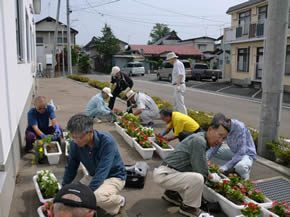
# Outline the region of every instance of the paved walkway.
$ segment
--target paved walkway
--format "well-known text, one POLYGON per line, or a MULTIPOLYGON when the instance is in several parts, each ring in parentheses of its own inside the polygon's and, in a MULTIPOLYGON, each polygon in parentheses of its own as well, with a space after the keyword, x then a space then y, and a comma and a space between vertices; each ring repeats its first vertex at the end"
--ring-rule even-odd
MULTIPOLYGON (((54 79, 39 79, 38 93, 47 97, 48 100, 52 99, 57 107, 56 116, 59 123, 65 128, 67 122, 71 116, 77 113, 85 111, 86 104, 92 96, 100 91, 89 86, 85 83, 81 83, 64 78, 56 78, 54 79)), ((127 198, 127 215, 130 217, 178 217, 182 215, 177 213, 178 208, 171 206, 160 198, 164 190, 160 188, 153 182, 152 175, 153 169, 158 166, 161 162, 160 158, 154 154, 153 160, 146 160, 150 167, 146 182, 144 189, 125 189, 122 193, 127 198)), ((54 172, 59 181, 62 181, 63 174, 66 161, 66 157, 62 154, 60 164, 55 166, 50 166, 46 163, 41 165, 32 165, 31 162, 33 158, 33 154, 24 154, 21 161, 20 170, 17 179, 16 188, 13 197, 13 202, 11 208, 9 217, 22 217, 26 216, 33 217, 37 217, 36 209, 41 205, 38 199, 32 180, 32 176, 36 174, 36 171, 43 169, 49 169, 54 172)), ((118 147, 125 164, 133 164, 137 161, 142 160, 138 153, 129 147, 121 137, 116 132, 113 124, 108 123, 95 124, 95 129, 107 131, 113 135, 118 145, 118 147)), ((279 176, 279 173, 259 163, 255 163, 251 175, 252 180, 262 179, 279 176)), ((159 120, 156 122, 155 131, 159 132, 165 127, 164 123, 159 120)), ((125 105, 119 101, 116 101, 116 108, 125 110, 125 105)), ((78 181, 83 174, 80 170, 76 179, 78 181)), ((215 216, 224 216, 222 213, 215 216)))

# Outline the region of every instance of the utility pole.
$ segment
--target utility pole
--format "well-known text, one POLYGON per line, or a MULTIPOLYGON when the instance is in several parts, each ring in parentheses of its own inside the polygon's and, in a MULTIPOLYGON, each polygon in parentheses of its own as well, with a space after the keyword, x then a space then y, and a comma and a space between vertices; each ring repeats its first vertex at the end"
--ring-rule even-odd
POLYGON ((56 47, 58 36, 58 28, 59 20, 60 8, 60 4, 61 0, 58 0, 57 10, 56 21, 54 36, 53 52, 52 63, 52 71, 51 75, 55 75, 55 67, 56 63, 55 65, 56 59, 56 47))
POLYGON ((62 76, 65 76, 65 66, 64 51, 64 34, 63 30, 64 26, 62 24, 62 76))
POLYGON ((69 0, 67 0, 67 35, 68 45, 67 52, 68 62, 67 60, 68 64, 68 74, 71 75, 72 73, 72 67, 71 50, 71 40, 70 23, 70 13, 69 0))
POLYGON ((285 70, 286 47, 288 26, 288 20, 289 0, 268 0, 268 9, 267 28, 264 51, 264 68, 262 88, 263 89, 260 120, 260 128, 258 150, 258 154, 267 158, 273 158, 272 154, 267 149, 265 143, 274 140, 278 140, 279 136, 280 119, 283 91, 283 81, 285 70))

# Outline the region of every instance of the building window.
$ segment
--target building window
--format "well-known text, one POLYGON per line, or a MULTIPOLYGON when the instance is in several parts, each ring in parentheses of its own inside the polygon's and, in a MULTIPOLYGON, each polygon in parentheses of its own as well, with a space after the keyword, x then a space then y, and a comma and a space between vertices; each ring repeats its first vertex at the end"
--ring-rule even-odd
POLYGON ((259 13, 258 18, 258 23, 260 24, 264 24, 267 17, 267 6, 262 6, 264 7, 259 7, 258 10, 258 15, 259 13))
POLYGON ((205 44, 198 44, 198 49, 201 51, 205 51, 207 47, 207 45, 205 44))
POLYGON ((15 8, 16 11, 15 12, 16 18, 15 16, 16 26, 16 34, 17 52, 18 60, 22 62, 24 61, 24 49, 23 44, 24 46, 23 39, 23 15, 22 11, 23 5, 22 7, 23 1, 21 0, 15 0, 16 7, 15 8))
POLYGON ((285 75, 290 75, 290 46, 287 46, 286 53, 286 60, 285 71, 285 75))
POLYGON ((36 42, 37 44, 41 44, 41 46, 44 42, 43 41, 43 37, 36 37, 36 42))
POLYGON ((239 26, 242 27, 242 34, 245 35, 249 33, 249 28, 251 21, 251 12, 249 11, 245 12, 243 12, 239 14, 239 26))
POLYGON ((249 70, 249 54, 250 56, 249 48, 241 48, 243 49, 238 49, 237 64, 237 71, 240 72, 248 72, 249 70))

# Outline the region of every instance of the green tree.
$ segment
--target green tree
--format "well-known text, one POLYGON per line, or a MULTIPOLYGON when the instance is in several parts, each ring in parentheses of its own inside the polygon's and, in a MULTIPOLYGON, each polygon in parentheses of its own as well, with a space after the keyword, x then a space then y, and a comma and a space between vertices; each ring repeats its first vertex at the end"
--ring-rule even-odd
POLYGON ((148 44, 152 44, 157 41, 171 31, 167 24, 164 24, 156 23, 152 30, 150 34, 151 40, 152 41, 148 41, 148 44))
POLYGON ((78 68, 79 73, 84 74, 85 74, 89 73, 90 69, 90 60, 89 55, 85 54, 84 55, 80 55, 79 57, 78 68))
POLYGON ((102 36, 97 38, 96 43, 96 50, 99 55, 97 59, 100 66, 100 69, 105 73, 110 73, 112 65, 112 56, 116 54, 120 51, 120 46, 119 41, 114 35, 112 32, 111 28, 106 23, 104 27, 102 30, 102 36))

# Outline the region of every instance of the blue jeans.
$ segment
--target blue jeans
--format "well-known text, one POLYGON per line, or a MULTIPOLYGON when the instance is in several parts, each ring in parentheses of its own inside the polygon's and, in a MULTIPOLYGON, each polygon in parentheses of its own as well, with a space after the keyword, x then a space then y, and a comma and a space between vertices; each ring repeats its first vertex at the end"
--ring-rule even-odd
MULTIPOLYGON (((250 171, 253 164, 253 160, 250 156, 246 155, 244 155, 240 161, 234 166, 235 171, 241 176, 241 178, 245 180, 250 178, 249 177, 250 171)), ((230 149, 228 146, 221 146, 215 155, 214 154, 213 160, 220 165, 224 165, 227 162, 231 160, 234 155, 234 154, 230 149)))

